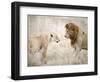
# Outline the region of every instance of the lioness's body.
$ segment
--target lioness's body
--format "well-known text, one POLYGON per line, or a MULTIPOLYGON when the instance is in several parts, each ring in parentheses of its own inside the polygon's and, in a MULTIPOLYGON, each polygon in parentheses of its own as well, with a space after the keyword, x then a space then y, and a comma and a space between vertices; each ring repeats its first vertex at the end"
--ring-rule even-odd
POLYGON ((43 57, 44 63, 46 63, 46 55, 47 49, 49 42, 54 41, 58 42, 59 40, 59 39, 56 34, 52 34, 52 36, 50 33, 46 34, 48 33, 43 34, 45 33, 41 34, 38 36, 33 36, 29 37, 28 45, 29 49, 29 52, 33 55, 37 52, 38 52, 42 53, 43 57))

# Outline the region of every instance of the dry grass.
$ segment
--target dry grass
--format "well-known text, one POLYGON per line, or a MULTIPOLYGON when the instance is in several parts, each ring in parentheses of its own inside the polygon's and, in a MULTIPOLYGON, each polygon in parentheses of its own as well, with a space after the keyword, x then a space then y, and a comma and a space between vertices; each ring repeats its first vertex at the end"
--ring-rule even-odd
MULTIPOLYGON (((68 22, 72 22, 76 24, 83 30, 85 31, 83 32, 88 32, 88 18, 86 17, 71 17, 65 16, 67 17, 59 16, 40 16, 28 15, 28 35, 35 33, 38 33, 36 34, 43 32, 54 32, 58 33, 56 34, 61 36, 60 38, 60 42, 58 43, 54 43, 56 42, 49 43, 48 49, 47 52, 47 64, 45 65, 69 65, 76 64, 74 65, 79 64, 87 64, 88 62, 88 51, 86 50, 81 50, 80 54, 78 55, 76 55, 74 50, 71 46, 70 44, 70 40, 68 38, 67 41, 64 37, 65 33, 65 27, 64 29, 65 24, 70 23, 68 22), (62 37, 63 35, 63 39, 62 37)), ((32 54, 28 54, 28 66, 40 65, 44 65, 41 59, 42 59, 42 54, 38 52, 33 55, 32 54)))
MULTIPOLYGON (((88 54, 87 50, 81 50, 80 54, 78 55, 76 55, 74 50, 71 46, 70 44, 70 40, 69 39, 67 40, 64 39, 62 40, 58 43, 53 42, 49 44, 47 52, 47 64, 45 65, 69 65, 76 64, 74 65, 79 64, 87 64, 88 62, 88 56, 87 52, 88 54)), ((43 65, 44 65, 42 59, 41 61, 42 57, 42 54, 38 52, 36 54, 32 55, 33 54, 28 54, 28 66, 43 65)))

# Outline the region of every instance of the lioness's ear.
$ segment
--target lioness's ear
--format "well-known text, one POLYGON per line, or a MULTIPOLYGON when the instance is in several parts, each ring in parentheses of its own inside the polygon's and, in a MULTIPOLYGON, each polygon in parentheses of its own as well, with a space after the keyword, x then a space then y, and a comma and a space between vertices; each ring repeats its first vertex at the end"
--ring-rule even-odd
POLYGON ((50 34, 51 37, 53 37, 53 34, 50 34))

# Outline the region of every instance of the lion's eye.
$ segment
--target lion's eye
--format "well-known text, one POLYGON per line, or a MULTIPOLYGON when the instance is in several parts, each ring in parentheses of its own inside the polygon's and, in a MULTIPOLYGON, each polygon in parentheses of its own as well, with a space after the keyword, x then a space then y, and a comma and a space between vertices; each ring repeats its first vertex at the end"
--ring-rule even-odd
POLYGON ((66 28, 68 29, 68 25, 66 28))
POLYGON ((65 27, 68 29, 69 25, 67 23, 65 27))

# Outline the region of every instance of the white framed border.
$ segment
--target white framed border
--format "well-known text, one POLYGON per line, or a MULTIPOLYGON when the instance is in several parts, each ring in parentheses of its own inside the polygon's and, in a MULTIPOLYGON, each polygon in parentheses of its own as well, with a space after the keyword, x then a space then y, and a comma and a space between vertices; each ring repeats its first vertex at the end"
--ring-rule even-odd
POLYGON ((32 7, 27 7, 21 6, 20 9, 20 74, 21 76, 26 75, 35 75, 50 74, 66 73, 70 73, 85 72, 94 72, 94 11, 90 10, 83 10, 63 9, 48 8, 32 7), (28 14, 37 15, 50 15, 65 16, 73 16, 88 17, 88 64, 80 65, 67 65, 61 66, 63 65, 59 66, 48 66, 32 67, 27 67, 27 16, 28 14))

